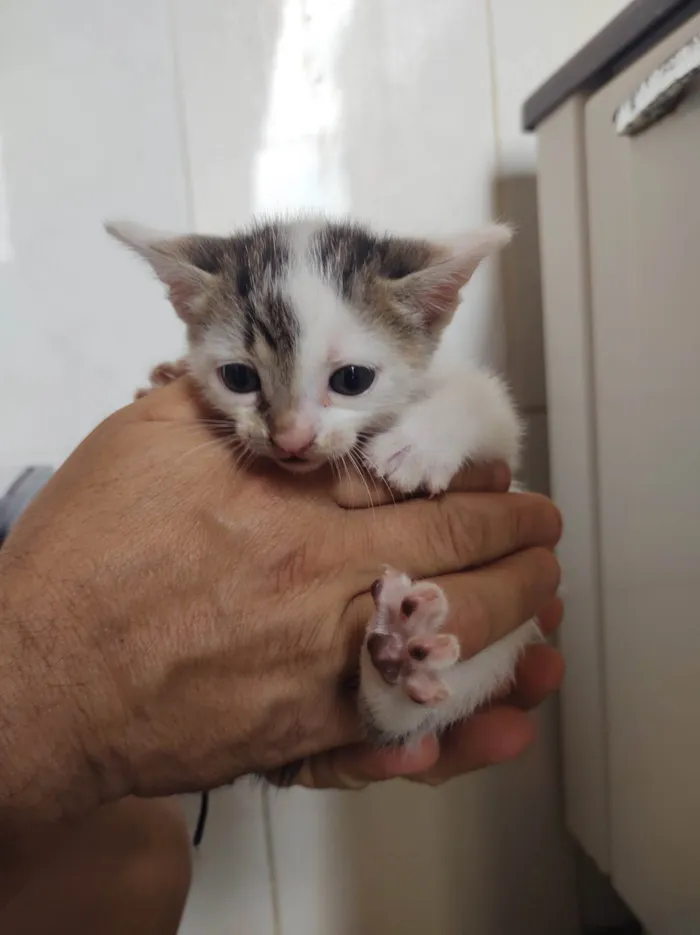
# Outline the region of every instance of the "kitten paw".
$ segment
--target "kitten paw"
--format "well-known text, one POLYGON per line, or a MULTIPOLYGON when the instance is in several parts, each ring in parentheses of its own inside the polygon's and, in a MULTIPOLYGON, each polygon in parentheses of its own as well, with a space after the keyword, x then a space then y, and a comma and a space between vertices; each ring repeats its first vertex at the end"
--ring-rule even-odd
POLYGON ((462 459, 458 457, 451 458, 436 454, 436 448, 423 439, 415 437, 407 426, 398 426, 371 439, 365 451, 365 461, 373 472, 388 483, 390 487, 400 493, 407 495, 423 490, 434 496, 446 490, 452 478, 458 471, 461 466, 462 459))
POLYGON ((372 588, 375 610, 368 627, 361 654, 359 700, 368 739, 380 745, 408 742, 429 734, 437 734, 469 715, 499 692, 505 691, 512 682, 518 660, 526 646, 543 638, 535 621, 529 621, 472 657, 462 661, 458 637, 443 630, 448 614, 448 604, 444 592, 434 583, 413 581, 405 574, 388 569, 372 588))
POLYGON ((450 689, 441 678, 441 673, 456 664, 460 657, 460 647, 456 636, 439 632, 447 617, 448 605, 444 593, 437 585, 427 582, 412 582, 410 577, 388 568, 382 578, 375 582, 372 590, 376 611, 366 642, 367 654, 375 671, 387 686, 397 686, 406 702, 428 707, 439 705, 451 695, 450 689))
POLYGON ((173 362, 163 362, 152 369, 149 375, 150 386, 147 388, 139 388, 134 395, 134 399, 137 400, 146 396, 154 389, 161 386, 164 386, 185 375, 187 371, 187 367, 184 360, 180 360, 173 362))

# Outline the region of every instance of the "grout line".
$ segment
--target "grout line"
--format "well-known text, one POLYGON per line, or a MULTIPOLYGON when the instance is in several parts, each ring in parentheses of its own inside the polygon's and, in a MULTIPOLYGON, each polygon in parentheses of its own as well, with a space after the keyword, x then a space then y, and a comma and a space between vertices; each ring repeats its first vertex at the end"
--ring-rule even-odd
POLYGON ((178 132, 180 143, 185 193, 185 209, 187 217, 187 225, 189 229, 196 229, 195 219, 192 166, 188 138, 185 97, 179 51, 178 35, 174 5, 176 0, 167 0, 168 24, 172 54, 173 84, 178 132))
POLYGON ((576 110, 575 139, 575 170, 578 184, 577 193, 580 203, 577 213, 583 235, 582 252, 584 300, 584 342, 582 350, 585 368, 585 389, 587 409, 585 413, 588 448, 587 457, 589 462, 593 560, 595 603, 597 622, 597 637, 596 656, 600 672, 600 681, 598 695, 602 716, 604 775, 604 820, 606 836, 606 856, 609 864, 611 860, 611 794, 610 729, 608 695, 605 687, 609 685, 608 674, 606 611, 603 589, 604 567, 602 548, 602 525, 600 495, 600 456, 596 429, 598 422, 598 401, 595 391, 596 366, 593 312, 590 200, 590 188, 588 171, 590 142, 585 131, 583 106, 579 105, 576 110))
POLYGON ((502 141, 500 131, 498 86, 496 62, 497 60, 496 49, 495 26, 492 7, 492 0, 484 0, 487 37, 487 44, 489 68, 490 95, 493 139, 496 168, 502 168, 503 156, 502 141))
POLYGON ((273 920, 273 935, 282 935, 282 925, 278 881, 274 845, 274 838, 272 828, 272 820, 270 804, 270 787, 264 783, 260 791, 261 796, 266 856, 269 879, 271 905, 273 920))
MULTIPOLYGON (((499 179, 503 169, 503 145, 500 128, 496 36, 495 25, 492 4, 494 0, 484 0, 484 7, 486 26, 492 136, 494 157, 492 187, 493 213, 498 221, 503 220, 503 200, 499 184, 499 179)), ((510 381, 513 362, 512 336, 509 327, 508 306, 509 298, 512 294, 512 276, 507 257, 498 256, 497 261, 497 273, 495 273, 495 294, 503 344, 502 357, 505 373, 510 381)))

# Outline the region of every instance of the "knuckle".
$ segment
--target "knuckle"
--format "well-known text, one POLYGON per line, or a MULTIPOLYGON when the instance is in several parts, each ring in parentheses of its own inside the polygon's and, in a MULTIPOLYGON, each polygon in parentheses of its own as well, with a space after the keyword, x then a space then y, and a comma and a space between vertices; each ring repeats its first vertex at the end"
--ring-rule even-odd
POLYGON ((561 513, 552 500, 541 494, 529 493, 526 501, 520 501, 526 508, 519 512, 517 534, 521 543, 555 545, 561 537, 563 529, 563 521, 561 513))
POLYGON ((269 559, 269 569, 274 586, 279 593, 301 586, 309 586, 327 575, 330 567, 334 565, 337 556, 334 541, 343 530, 331 530, 317 529, 312 536, 296 535, 290 536, 282 531, 275 537, 276 544, 269 559))
POLYGON ((533 567, 533 579, 536 579, 538 585, 541 590, 548 593, 555 593, 559 587, 561 580, 561 566, 555 554, 549 549, 542 547, 536 547, 531 550, 530 555, 533 567))
POLYGON ((446 500, 441 500, 437 518, 437 541, 442 545, 446 544, 456 560, 462 567, 468 567, 476 563, 483 551, 484 539, 483 529, 474 520, 474 516, 463 509, 456 509, 446 500))
POLYGON ((554 535, 554 544, 557 544, 562 538, 564 531, 564 521, 562 512, 552 501, 548 501, 553 512, 553 523, 555 528, 554 535))
POLYGON ((296 541, 278 554, 271 563, 271 573, 274 578, 276 592, 282 592, 286 591, 306 578, 309 561, 309 550, 306 541, 296 541))

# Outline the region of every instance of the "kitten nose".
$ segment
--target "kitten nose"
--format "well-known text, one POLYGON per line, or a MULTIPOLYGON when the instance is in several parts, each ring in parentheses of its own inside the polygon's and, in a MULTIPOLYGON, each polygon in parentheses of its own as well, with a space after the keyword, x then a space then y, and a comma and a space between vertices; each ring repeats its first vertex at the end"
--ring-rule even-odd
POLYGON ((299 456, 310 447, 315 438, 315 432, 312 426, 298 422, 274 435, 273 440, 277 447, 292 456, 299 456))

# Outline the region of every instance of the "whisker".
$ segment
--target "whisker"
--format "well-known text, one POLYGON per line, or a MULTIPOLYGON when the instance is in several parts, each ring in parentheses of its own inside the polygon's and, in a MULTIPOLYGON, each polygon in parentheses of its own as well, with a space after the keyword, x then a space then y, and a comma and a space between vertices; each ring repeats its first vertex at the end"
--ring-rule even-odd
POLYGON ((392 500, 393 506, 397 503, 394 492, 386 479, 380 473, 376 465, 368 456, 364 451, 361 456, 366 463, 372 470, 372 477, 375 484, 379 482, 383 484, 392 500))
POLYGON ((180 457, 175 459, 172 463, 172 465, 178 465, 186 458, 190 457, 207 449, 217 446, 221 446, 226 447, 227 440, 223 438, 213 438, 182 453, 180 457))
POLYGON ((340 474, 336 464, 336 460, 337 456, 330 457, 328 462, 330 466, 332 473, 334 481, 337 481, 339 485, 341 481, 340 474))
POLYGON ((348 452, 348 457, 358 473, 367 492, 371 509, 374 517, 374 510, 375 506, 369 486, 365 478, 361 463, 357 459, 352 450, 348 452))
POLYGON ((346 477, 347 477, 348 483, 351 488, 352 484, 352 481, 346 460, 345 456, 340 456, 339 461, 340 465, 344 468, 346 477))

